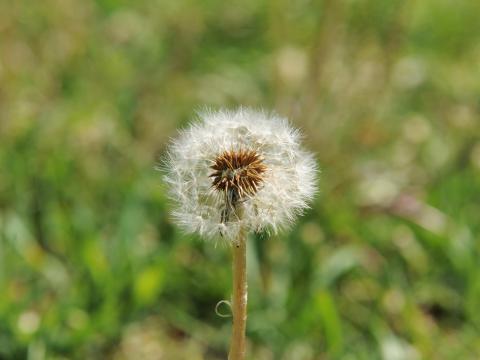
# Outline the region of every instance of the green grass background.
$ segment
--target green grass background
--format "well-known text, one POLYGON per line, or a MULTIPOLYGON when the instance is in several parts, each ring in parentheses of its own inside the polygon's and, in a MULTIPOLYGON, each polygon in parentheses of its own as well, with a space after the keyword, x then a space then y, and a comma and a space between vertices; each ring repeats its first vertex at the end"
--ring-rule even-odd
POLYGON ((1 0, 0 5, 0 359, 226 359, 231 321, 215 315, 215 303, 230 296, 230 255, 228 249, 183 234, 169 221, 169 207, 159 173, 153 170, 168 141, 203 105, 217 107, 244 105, 268 108, 288 117, 306 134, 306 146, 316 153, 321 170, 320 191, 312 207, 291 231, 271 237, 253 236, 249 242, 249 359, 302 360, 312 359, 461 360, 480 359, 480 126, 479 115, 480 77, 480 2, 469 0, 300 0, 169 1, 83 0, 1 0))

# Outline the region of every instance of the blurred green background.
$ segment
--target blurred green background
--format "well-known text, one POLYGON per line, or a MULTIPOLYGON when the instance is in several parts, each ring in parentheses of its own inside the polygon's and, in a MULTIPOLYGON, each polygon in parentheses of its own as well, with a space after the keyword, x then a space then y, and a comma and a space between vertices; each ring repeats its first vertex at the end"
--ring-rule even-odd
POLYGON ((0 1, 0 359, 226 359, 231 321, 215 314, 215 303, 230 296, 230 251, 182 234, 169 220, 169 207, 159 173, 154 169, 170 137, 190 120, 197 108, 245 105, 272 109, 287 117, 306 134, 306 146, 316 153, 322 172, 319 193, 312 208, 290 232, 271 237, 251 237, 249 249, 249 358, 262 360, 355 359, 413 360, 418 359, 480 359, 480 102, 480 2, 469 0, 326 0, 160 1, 90 0, 0 1))

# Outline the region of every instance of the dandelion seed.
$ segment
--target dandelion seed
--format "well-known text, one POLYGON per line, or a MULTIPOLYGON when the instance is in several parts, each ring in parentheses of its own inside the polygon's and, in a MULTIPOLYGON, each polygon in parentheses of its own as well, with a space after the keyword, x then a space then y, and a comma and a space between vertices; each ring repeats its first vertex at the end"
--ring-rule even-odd
POLYGON ((288 226, 306 209, 316 190, 316 164, 312 155, 300 147, 300 133, 291 127, 286 119, 276 115, 244 108, 234 111, 206 111, 199 114, 199 119, 194 122, 171 143, 165 165, 165 181, 169 185, 170 195, 176 205, 173 215, 177 223, 187 232, 198 233, 203 237, 211 239, 221 238, 234 243, 241 228, 251 231, 277 231, 288 226))

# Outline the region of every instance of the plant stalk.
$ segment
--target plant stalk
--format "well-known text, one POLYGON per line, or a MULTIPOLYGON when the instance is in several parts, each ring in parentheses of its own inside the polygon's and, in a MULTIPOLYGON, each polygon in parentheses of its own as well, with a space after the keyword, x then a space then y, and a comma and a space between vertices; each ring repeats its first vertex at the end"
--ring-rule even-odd
POLYGON ((228 360, 244 360, 246 352, 246 334, 247 306, 247 284, 246 261, 246 247, 247 233, 245 230, 241 230, 237 241, 233 247, 233 285, 232 308, 233 315, 232 336, 228 360))

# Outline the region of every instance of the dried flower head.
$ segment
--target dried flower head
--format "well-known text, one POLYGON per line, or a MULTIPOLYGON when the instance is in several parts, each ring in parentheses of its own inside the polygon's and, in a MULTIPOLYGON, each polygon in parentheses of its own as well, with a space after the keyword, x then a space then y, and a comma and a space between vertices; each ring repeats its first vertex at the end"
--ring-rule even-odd
POLYGON ((203 236, 213 238, 221 237, 233 242, 242 227, 252 231, 271 230, 275 231, 291 223, 308 205, 316 190, 316 164, 312 155, 301 148, 299 143, 300 133, 291 127, 286 119, 269 113, 244 108, 234 111, 207 111, 199 114, 199 120, 193 123, 171 143, 165 163, 165 180, 169 187, 170 195, 176 203, 176 208, 173 214, 177 222, 188 232, 197 232, 203 236))

